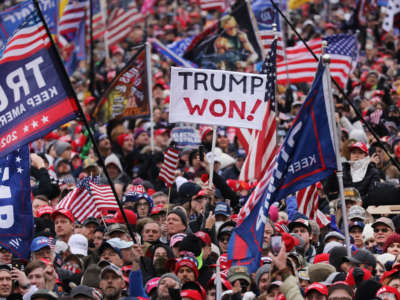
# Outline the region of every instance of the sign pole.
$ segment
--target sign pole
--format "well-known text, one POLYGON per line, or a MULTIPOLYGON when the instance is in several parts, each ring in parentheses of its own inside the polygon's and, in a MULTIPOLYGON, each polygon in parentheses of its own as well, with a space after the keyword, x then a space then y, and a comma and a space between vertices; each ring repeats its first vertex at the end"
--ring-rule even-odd
POLYGON ((153 115, 152 94, 152 83, 151 62, 151 51, 150 46, 151 48, 149 41, 145 41, 146 49, 146 70, 147 84, 147 88, 148 92, 147 93, 149 102, 150 118, 150 123, 151 125, 150 130, 150 134, 151 138, 150 143, 152 153, 154 153, 154 120, 153 115))
POLYGON ((324 40, 322 51, 322 61, 326 68, 325 70, 327 79, 326 81, 328 93, 328 99, 331 113, 328 115, 331 121, 333 136, 334 146, 336 154, 337 168, 337 175, 339 186, 339 194, 341 206, 345 235, 345 239, 347 251, 347 255, 351 257, 351 250, 349 230, 348 225, 346 208, 344 196, 343 171, 340 154, 339 140, 337 131, 338 132, 334 115, 334 107, 333 100, 331 95, 332 91, 331 82, 330 78, 331 78, 329 66, 330 62, 330 56, 324 52, 326 51, 327 44, 324 40))
POLYGON ((209 183, 209 188, 211 189, 213 185, 213 181, 214 163, 214 156, 216 143, 217 127, 215 124, 213 127, 213 135, 212 142, 211 157, 210 166, 209 183))

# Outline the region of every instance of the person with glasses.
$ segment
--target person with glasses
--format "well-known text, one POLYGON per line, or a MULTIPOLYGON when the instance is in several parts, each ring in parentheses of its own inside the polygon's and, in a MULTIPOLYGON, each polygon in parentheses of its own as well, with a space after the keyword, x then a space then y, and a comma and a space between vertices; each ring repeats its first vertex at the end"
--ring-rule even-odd
POLYGON ((372 224, 373 231, 374 229, 374 236, 376 243, 376 245, 370 250, 375 254, 382 254, 383 252, 383 247, 387 239, 395 230, 395 228, 392 220, 386 217, 382 217, 378 219, 372 224))

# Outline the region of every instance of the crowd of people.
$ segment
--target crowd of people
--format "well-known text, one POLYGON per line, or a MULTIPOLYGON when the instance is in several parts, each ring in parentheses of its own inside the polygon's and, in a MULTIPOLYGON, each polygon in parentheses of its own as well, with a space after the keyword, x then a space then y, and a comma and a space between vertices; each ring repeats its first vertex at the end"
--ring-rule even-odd
MULTIPOLYGON (((235 227, 238 213, 257 183, 239 180, 239 175, 247 154, 231 127, 218 129, 212 189, 208 185, 212 137, 212 128, 204 126, 199 127, 200 145, 181 149, 174 182, 170 190, 158 176, 164 153, 172 142, 171 131, 177 124, 168 123, 171 60, 152 50, 153 123, 146 117, 124 120, 113 120, 101 126, 90 115, 104 89, 132 56, 145 37, 154 37, 167 44, 201 33, 207 25, 221 17, 221 11, 202 11, 197 0, 158 0, 145 22, 136 24, 127 38, 110 49, 111 59, 105 59, 104 42, 95 43, 95 93, 90 92, 89 62, 82 62, 70 79, 92 127, 101 158, 96 155, 86 129, 80 120, 71 121, 45 137, 31 143, 31 169, 32 207, 35 226, 28 260, 18 259, 12 254, 12 245, 0 247, 0 299, 94 299, 215 300, 218 282, 222 282, 222 299, 259 299, 400 300, 400 219, 396 205, 400 199, 400 50, 399 29, 383 32, 382 25, 387 8, 381 0, 365 17, 365 25, 354 15, 356 0, 312 1, 286 14, 306 41, 323 35, 358 32, 360 50, 357 64, 344 91, 334 91, 337 124, 340 128, 345 204, 345 208, 341 207, 336 173, 318 184, 318 209, 332 220, 326 227, 298 212, 296 194, 271 205, 265 228, 260 266, 254 274, 243 266, 232 266, 227 257, 228 242, 235 227), (128 221, 124 220, 120 209, 98 218, 89 217, 80 223, 68 209, 56 209, 57 204, 86 176, 99 177, 100 184, 109 184, 98 159, 103 159, 128 221), (345 223, 350 233, 351 256, 345 244, 345 223), (151 146, 150 127, 154 129, 154 150, 151 146), (367 122, 380 139, 378 141, 366 126, 367 122), (276 236, 281 243, 271 245, 276 236), (347 223, 343 218, 342 209, 346 211, 347 223), (217 264, 222 271, 217 277, 217 264)), ((307 94, 311 84, 300 83, 277 87, 279 117, 278 134, 282 141, 307 94)), ((288 26, 284 26, 286 45, 293 46, 298 38, 288 26)), ((0 9, 4 10, 18 2, 9 0, 0 4, 0 9)), ((241 71, 256 72, 252 65, 243 65, 241 71)))

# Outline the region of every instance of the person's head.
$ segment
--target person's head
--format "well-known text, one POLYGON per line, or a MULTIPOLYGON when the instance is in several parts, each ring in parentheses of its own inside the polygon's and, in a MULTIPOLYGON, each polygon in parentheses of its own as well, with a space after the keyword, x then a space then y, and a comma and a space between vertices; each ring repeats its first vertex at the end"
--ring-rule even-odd
POLYGON ((329 289, 328 300, 340 299, 343 300, 352 300, 353 298, 353 292, 352 288, 347 282, 343 281, 338 281, 334 283, 329 287, 329 289))
POLYGON ((149 222, 144 225, 141 234, 143 243, 144 242, 153 242, 157 241, 160 238, 161 234, 161 228, 159 224, 155 222, 149 222))
POLYGON ((372 227, 374 231, 374 238, 376 243, 381 247, 383 246, 385 242, 389 235, 391 235, 394 231, 394 225, 392 220, 386 217, 382 217, 378 219, 372 224, 372 227))
POLYGON ((234 224, 230 224, 230 222, 229 221, 221 225, 217 235, 218 245, 221 252, 222 253, 226 253, 227 251, 229 240, 234 228, 234 224))
POLYGON ((11 268, 7 265, 0 265, 0 298, 7 298, 12 292, 12 285, 11 268))
POLYGON ((349 225, 349 232, 352 237, 353 237, 355 246, 359 248, 362 248, 364 244, 362 234, 365 224, 359 221, 355 221, 357 222, 350 222, 349 225))
POLYGON ((168 196, 163 192, 157 192, 153 194, 152 197, 154 205, 154 206, 161 205, 166 205, 168 201, 168 196))
POLYGON ((1 245, 0 248, 0 264, 11 264, 13 255, 10 249, 7 247, 3 245, 1 245))
POLYGON ((182 284, 192 281, 197 281, 199 274, 198 268, 197 265, 197 260, 193 257, 183 257, 179 259, 178 259, 176 263, 175 269, 175 273, 179 279, 182 284))
POLYGON ((141 128, 137 128, 134 132, 134 138, 135 146, 139 147, 143 147, 150 144, 150 138, 147 132, 141 128))
POLYGON ((153 202, 152 203, 151 197, 146 194, 144 194, 143 197, 141 197, 136 201, 135 206, 136 211, 139 218, 143 218, 149 216, 149 214, 150 214, 153 202))
POLYGON ((120 161, 118 157, 114 154, 110 154, 105 160, 105 165, 111 179, 113 180, 117 178, 123 171, 123 169, 120 161))
POLYGON ((97 299, 95 296, 95 289, 92 287, 91 287, 84 285, 80 285, 75 287, 71 290, 71 295, 73 299, 78 300, 93 300, 97 299))
POLYGON ((211 243, 211 239, 208 233, 207 233, 203 231, 197 231, 195 234, 196 238, 197 237, 201 240, 202 248, 202 256, 203 260, 206 260, 211 253, 212 252, 211 243))
POLYGON ((314 284, 309 285, 305 291, 305 300, 327 300, 328 298, 328 288, 324 285, 318 282, 312 283, 314 284))
POLYGON ((107 153, 106 155, 108 155, 109 152, 111 152, 111 144, 110 140, 107 135, 108 134, 101 134, 97 137, 97 141, 100 152, 107 153))
POLYGON ((387 253, 392 254, 396 256, 399 254, 400 254, 400 234, 394 233, 390 235, 389 235, 386 240, 383 247, 383 251, 387 253))
POLYGON ((167 147, 169 143, 169 134, 168 130, 164 128, 160 128, 160 129, 155 130, 154 134, 155 144, 157 146, 163 148, 167 147))
POLYGON ((383 300, 400 300, 400 295, 399 290, 391 286, 382 286, 376 293, 377 298, 383 300))
POLYGON ((37 215, 37 209, 42 206, 49 205, 49 201, 47 197, 43 195, 38 195, 36 196, 35 196, 32 202, 33 217, 34 216, 35 218, 37 215))
POLYGON ((93 217, 88 217, 90 218, 85 219, 83 223, 83 228, 82 226, 81 232, 89 241, 93 241, 95 232, 98 227, 99 227, 99 223, 97 219, 93 217))
POLYGON ((257 287, 260 292, 261 293, 266 292, 270 284, 270 273, 271 265, 269 264, 264 264, 257 270, 255 278, 256 283, 257 287))
POLYGON ((242 289, 241 288, 241 293, 243 294, 247 291, 249 290, 250 285, 251 281, 248 272, 247 268, 242 266, 233 266, 235 267, 231 267, 228 271, 227 278, 228 280, 231 284, 233 286, 235 285, 237 281, 239 281, 242 289))
POLYGON ((66 142, 60 140, 55 143, 55 147, 56 155, 61 158, 64 159, 69 160, 71 157, 72 148, 70 144, 66 142))
POLYGON ((240 149, 236 152, 235 157, 236 160, 235 165, 238 170, 241 170, 242 167, 246 158, 246 151, 244 149, 240 149))
POLYGON ((168 213, 167 220, 167 225, 168 235, 171 236, 177 233, 182 233, 186 231, 187 225, 187 218, 185 213, 182 209, 176 208, 172 210, 168 213))
POLYGON ((309 247, 311 239, 311 228, 309 224, 308 220, 302 219, 296 219, 289 224, 289 229, 291 233, 293 233, 297 234, 303 239, 306 244, 306 249, 309 247))
POLYGON ((206 190, 200 190, 197 194, 192 197, 191 204, 191 208, 193 213, 204 213, 206 206, 206 205, 209 200, 209 199, 206 193, 206 190))
POLYGON ((122 133, 124 134, 119 135, 117 139, 117 141, 123 153, 128 153, 132 151, 133 151, 134 145, 134 140, 132 134, 122 133))
POLYGON ((267 294, 266 296, 266 300, 276 300, 280 293, 281 295, 280 287, 282 283, 281 281, 274 281, 268 286, 266 290, 267 294))
POLYGON ((181 287, 181 283, 178 277, 173 273, 164 273, 160 278, 157 288, 157 296, 162 299, 164 299, 169 296, 168 288, 172 288, 177 289, 181 287))
POLYGON ((98 249, 101 245, 103 242, 104 237, 104 233, 102 229, 101 228, 97 228, 94 233, 93 244, 94 242, 95 248, 96 249, 98 249))
POLYGON ((121 269, 115 265, 109 265, 102 270, 100 274, 100 281, 99 285, 105 299, 120 299, 122 291, 125 286, 125 283, 123 279, 123 275, 121 269))
POLYGON ((74 218, 71 212, 65 209, 57 209, 52 213, 51 217, 54 223, 55 227, 55 232, 58 238, 65 242, 68 242, 69 237, 73 234, 74 230, 74 218))
POLYGON ((105 260, 121 268, 123 264, 122 255, 121 251, 117 248, 112 246, 111 244, 107 242, 103 242, 99 249, 100 260, 105 260))
POLYGON ((45 259, 51 261, 52 261, 52 255, 49 238, 42 236, 38 236, 32 240, 31 246, 30 251, 31 249, 31 255, 33 260, 45 259))
POLYGON ((36 287, 40 289, 44 289, 45 287, 45 278, 44 273, 45 275, 46 264, 43 262, 39 260, 34 260, 29 263, 28 264, 25 269, 25 273, 29 280, 32 285, 36 285, 36 287))
POLYGON ((274 229, 273 225, 269 219, 268 219, 265 225, 263 239, 263 249, 268 249, 270 246, 270 241, 271 237, 274 233, 274 229))
POLYGON ((230 36, 237 36, 238 32, 238 25, 234 17, 229 15, 228 15, 221 19, 221 25, 226 34, 230 36))
POLYGON ((362 159, 363 159, 368 156, 368 148, 366 144, 361 142, 356 142, 352 144, 351 144, 349 148, 350 152, 350 161, 356 161, 362 159))

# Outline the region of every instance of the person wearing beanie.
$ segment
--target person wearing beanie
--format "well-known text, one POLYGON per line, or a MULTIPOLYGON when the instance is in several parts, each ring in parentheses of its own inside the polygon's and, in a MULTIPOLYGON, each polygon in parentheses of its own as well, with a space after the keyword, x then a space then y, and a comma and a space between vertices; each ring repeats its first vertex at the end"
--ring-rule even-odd
POLYGON ((383 247, 383 252, 386 253, 392 254, 396 256, 399 254, 400 254, 400 234, 396 233, 392 233, 394 234, 389 235, 386 240, 383 247))
POLYGON ((158 282, 157 291, 157 295, 155 299, 159 300, 164 299, 172 299, 169 293, 169 288, 180 291, 182 284, 178 277, 173 273, 164 273, 160 278, 158 282))
POLYGON ((174 271, 177 276, 182 283, 183 284, 187 282, 193 281, 197 281, 199 276, 199 272, 196 258, 191 256, 185 256, 177 260, 175 267, 175 271, 174 271))
POLYGON ((269 286, 270 280, 270 273, 271 265, 269 264, 264 264, 258 269, 256 273, 255 278, 256 285, 260 293, 266 292, 269 286))
POLYGON ((186 231, 188 224, 186 213, 181 209, 179 208, 175 208, 169 212, 167 218, 167 229, 169 237, 169 238, 173 235, 179 233, 183 233, 186 231))
POLYGON ((125 156, 126 155, 132 151, 133 151, 134 146, 134 142, 132 134, 124 133, 120 135, 119 135, 117 139, 118 145, 120 146, 122 154, 125 156))
MULTIPOLYGON (((129 178, 124 171, 121 163, 119 158, 118 158, 116 154, 112 153, 105 160, 105 165, 108 173, 111 179, 114 183, 119 183, 126 184, 129 182, 129 178)), ((108 184, 108 181, 104 174, 102 174, 100 179, 100 183, 103 184, 108 184)))
POLYGON ((63 159, 67 159, 67 160, 71 159, 71 155, 72 147, 69 143, 62 141, 57 141, 54 146, 55 152, 57 156, 63 159))

